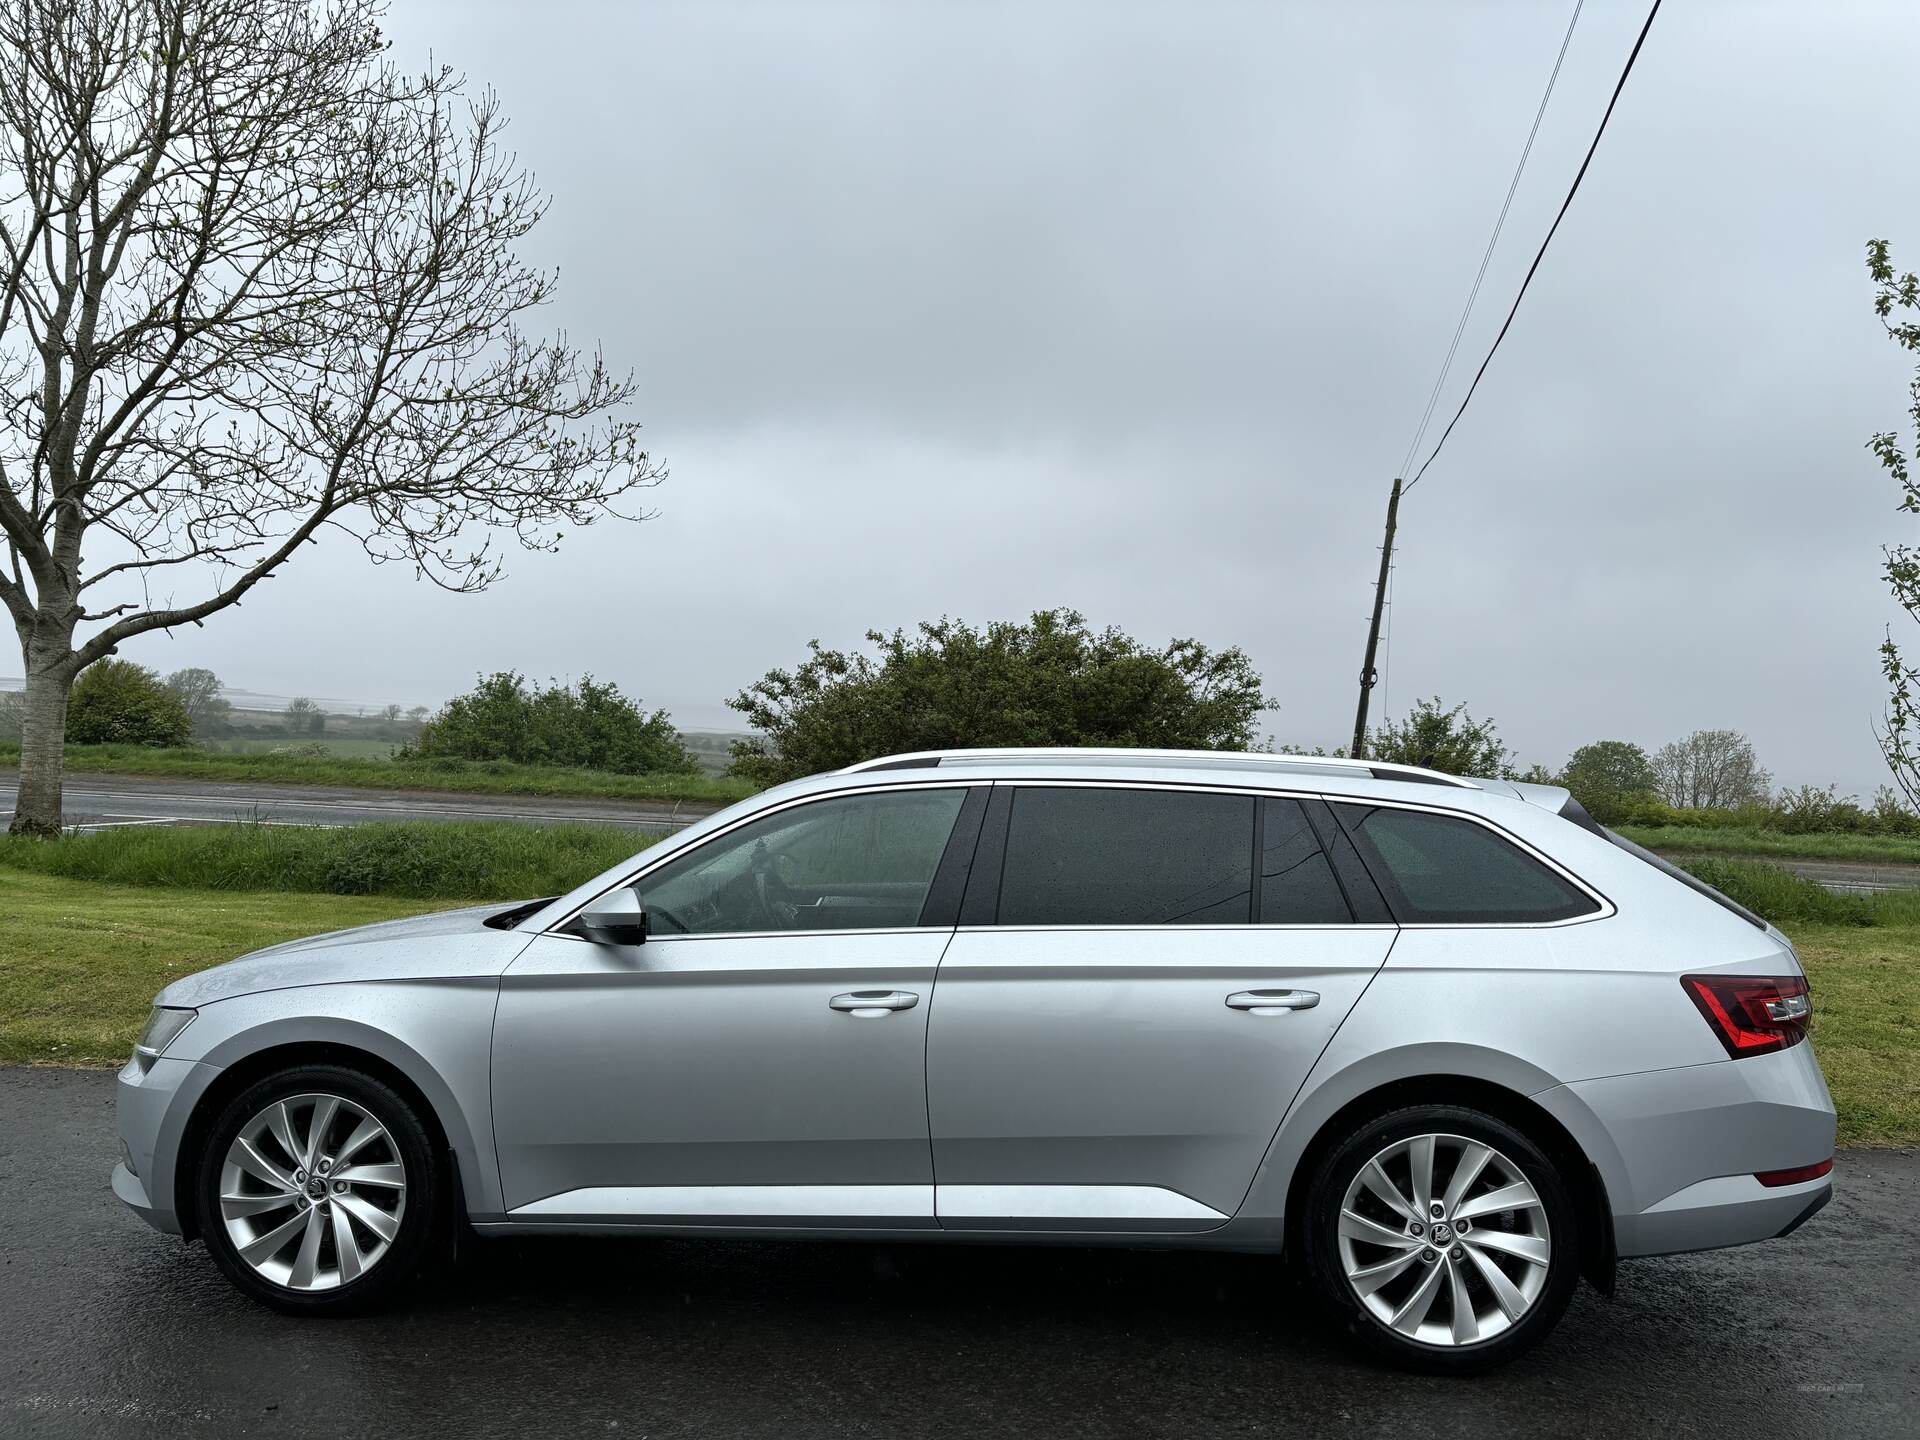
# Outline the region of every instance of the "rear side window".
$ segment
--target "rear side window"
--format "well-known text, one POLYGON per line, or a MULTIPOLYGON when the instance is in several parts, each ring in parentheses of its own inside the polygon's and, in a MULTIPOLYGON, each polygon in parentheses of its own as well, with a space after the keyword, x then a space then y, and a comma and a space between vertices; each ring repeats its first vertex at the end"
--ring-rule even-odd
POLYGON ((1342 804, 1333 806, 1401 923, 1537 923, 1567 919, 1598 911, 1594 899, 1487 827, 1466 819, 1412 810, 1342 804))
POLYGON ((1244 924, 1250 920, 1255 801, 1252 797, 1188 792, 1077 787, 1029 787, 1016 791, 1011 808, 998 910, 998 924, 1023 926, 1244 924))
POLYGON ((1276 798, 1261 800, 1259 881, 1256 918, 1262 924, 1348 924, 1355 917, 1327 854, 1300 801, 1276 798))

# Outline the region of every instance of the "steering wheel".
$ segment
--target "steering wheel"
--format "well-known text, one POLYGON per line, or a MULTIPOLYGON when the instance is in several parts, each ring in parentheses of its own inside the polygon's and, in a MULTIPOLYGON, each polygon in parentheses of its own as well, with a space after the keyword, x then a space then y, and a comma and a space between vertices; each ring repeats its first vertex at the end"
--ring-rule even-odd
POLYGON ((751 859, 750 872, 754 897, 762 918, 772 929, 796 929, 800 906, 794 899, 793 864, 790 855, 769 853, 762 840, 756 847, 751 859))

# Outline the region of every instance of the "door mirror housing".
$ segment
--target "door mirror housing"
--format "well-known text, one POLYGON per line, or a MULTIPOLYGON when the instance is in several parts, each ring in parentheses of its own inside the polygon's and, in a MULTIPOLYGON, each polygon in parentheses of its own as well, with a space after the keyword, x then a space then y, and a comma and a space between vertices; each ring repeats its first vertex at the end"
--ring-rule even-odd
POLYGON ((617 945, 640 945, 646 942, 649 932, 648 918, 643 903, 630 887, 621 887, 593 901, 578 917, 575 925, 583 937, 595 943, 617 945))

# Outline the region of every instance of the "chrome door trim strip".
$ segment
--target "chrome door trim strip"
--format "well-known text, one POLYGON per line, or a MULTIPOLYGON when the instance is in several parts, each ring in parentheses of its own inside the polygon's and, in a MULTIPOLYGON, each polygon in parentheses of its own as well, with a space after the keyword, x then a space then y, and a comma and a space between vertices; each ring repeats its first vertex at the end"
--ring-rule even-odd
POLYGON ((1111 1225, 1117 1222, 1145 1222, 1145 1229, 1166 1222, 1213 1225, 1225 1224, 1231 1217, 1177 1192, 1154 1186, 1075 1184, 1069 1185, 937 1185, 936 1212, 940 1221, 996 1221, 1011 1229, 1039 1221, 1053 1226, 1063 1222, 1111 1225))
POLYGON ((928 1185, 872 1185, 629 1186, 590 1187, 558 1193, 508 1211, 508 1218, 529 1220, 610 1218, 640 1220, 694 1221, 708 1218, 734 1220, 933 1220, 935 1187, 928 1185))

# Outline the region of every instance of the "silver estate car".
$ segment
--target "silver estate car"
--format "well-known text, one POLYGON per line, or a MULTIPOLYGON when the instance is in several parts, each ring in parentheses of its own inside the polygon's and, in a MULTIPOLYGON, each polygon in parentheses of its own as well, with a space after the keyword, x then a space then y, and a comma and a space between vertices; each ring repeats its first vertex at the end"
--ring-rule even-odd
POLYGON ((287 943, 169 985, 119 1082, 117 1194, 161 1231, 199 1239, 242 1291, 288 1313, 340 1313, 394 1298, 457 1234, 613 1233, 1128 1245, 1290 1253, 1347 1332, 1401 1364, 1437 1371, 1481 1370, 1535 1344, 1555 1325, 1580 1277, 1608 1292, 1617 1260, 1784 1237, 1830 1199, 1835 1111, 1808 1042, 1809 986, 1787 937, 1741 907, 1592 822, 1564 790, 1343 760, 1200 752, 1003 750, 893 756, 786 785, 703 820, 560 898, 446 913, 287 943))

